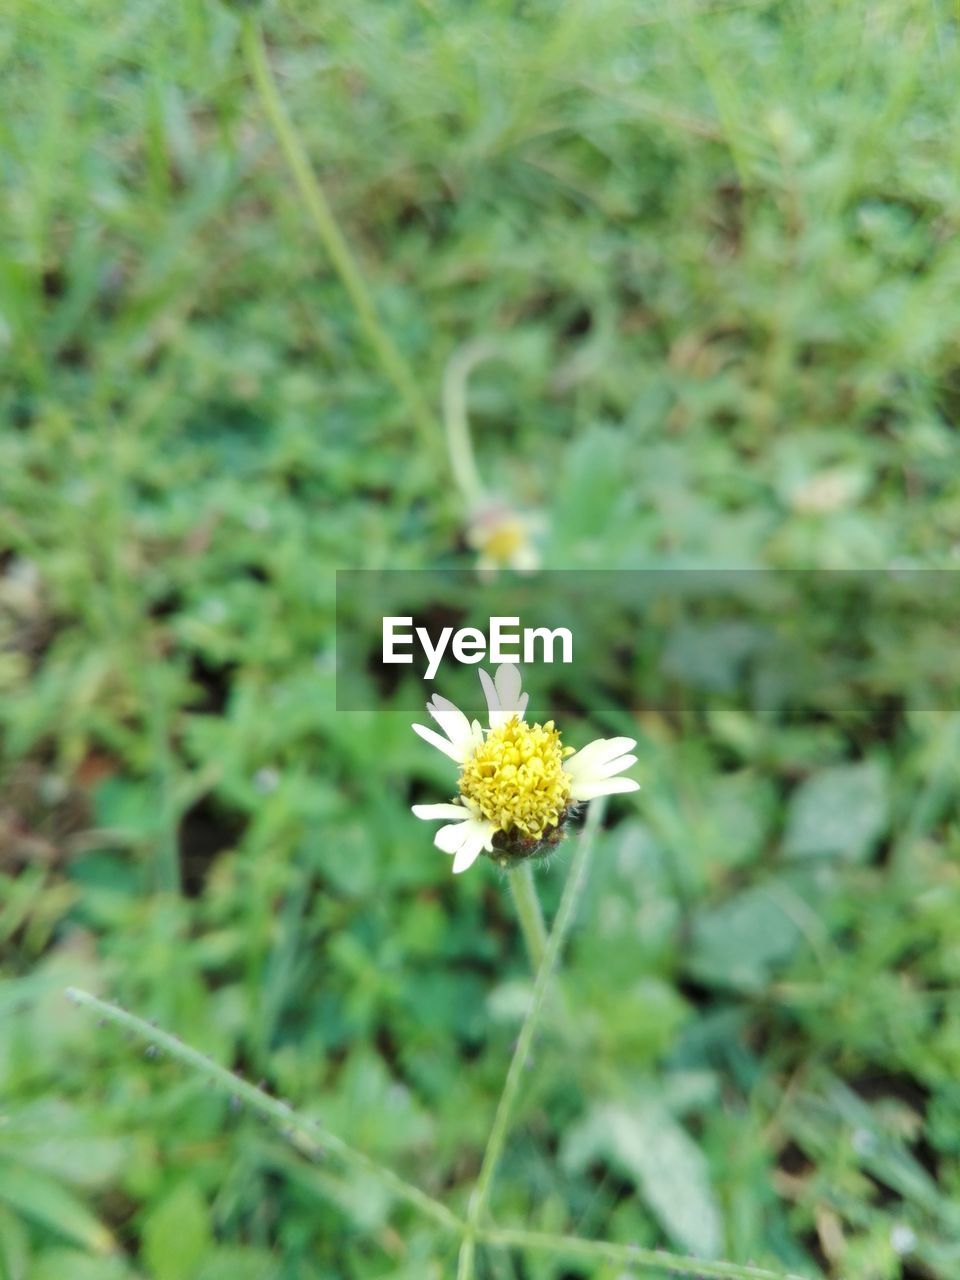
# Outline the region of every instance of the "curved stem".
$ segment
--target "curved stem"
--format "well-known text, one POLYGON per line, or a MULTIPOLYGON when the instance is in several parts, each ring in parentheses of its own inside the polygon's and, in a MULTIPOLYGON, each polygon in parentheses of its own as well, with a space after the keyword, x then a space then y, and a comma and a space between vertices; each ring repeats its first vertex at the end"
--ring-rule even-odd
POLYGON ((478 364, 497 355, 497 349, 489 342, 482 340, 466 345, 453 354, 447 365, 444 377, 442 397, 443 409, 443 421, 451 467, 456 481, 468 506, 474 507, 483 499, 484 489, 476 465, 469 425, 467 409, 467 384, 470 373, 478 364))
POLYGON ((350 1145, 317 1122, 299 1114, 285 1101, 273 1097, 213 1061, 189 1045, 118 1007, 82 990, 68 988, 65 995, 72 1003, 95 1012, 102 1019, 116 1025, 189 1068, 203 1074, 207 1080, 280 1129, 284 1136, 305 1156, 317 1158, 329 1153, 335 1155, 344 1163, 377 1179, 398 1197, 448 1229, 461 1234, 464 1225, 445 1205, 350 1145))
POLYGON ((529 861, 523 863, 508 875, 510 887, 533 971, 537 971, 543 960, 547 942, 547 935, 539 900, 534 883, 533 872, 529 861))
POLYGON ((350 298, 367 339, 385 374, 397 390, 428 446, 435 449, 441 425, 421 394, 417 381, 407 361, 380 320, 363 275, 339 226, 321 185, 313 171, 303 143, 284 106, 266 54, 261 28, 252 16, 247 16, 243 30, 243 46, 250 72, 266 115, 275 133, 307 212, 350 298))

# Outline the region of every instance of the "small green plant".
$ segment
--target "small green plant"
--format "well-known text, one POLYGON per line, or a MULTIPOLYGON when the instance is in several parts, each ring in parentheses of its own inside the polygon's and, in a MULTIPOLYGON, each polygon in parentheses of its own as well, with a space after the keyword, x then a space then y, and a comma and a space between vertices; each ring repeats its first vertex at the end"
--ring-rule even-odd
POLYGON ((799 1280, 784 1273, 730 1263, 681 1257, 670 1252, 514 1229, 499 1228, 488 1219, 489 1200, 550 983, 556 970, 588 869, 594 835, 602 814, 602 803, 593 806, 575 851, 557 913, 537 969, 530 1004, 507 1071, 474 1190, 463 1219, 439 1201, 348 1144, 323 1125, 220 1066, 195 1049, 132 1014, 81 990, 68 989, 67 998, 145 1042, 154 1052, 167 1055, 279 1129, 303 1156, 315 1159, 331 1157, 376 1179, 394 1196, 459 1238, 458 1280, 473 1280, 477 1246, 566 1257, 598 1265, 605 1262, 679 1276, 736 1280, 799 1280))

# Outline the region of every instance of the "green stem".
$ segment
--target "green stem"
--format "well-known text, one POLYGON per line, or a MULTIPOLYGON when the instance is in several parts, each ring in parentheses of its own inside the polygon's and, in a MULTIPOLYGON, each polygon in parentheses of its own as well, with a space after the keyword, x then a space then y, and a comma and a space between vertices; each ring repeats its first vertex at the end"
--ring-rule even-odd
POLYGON ((447 1229, 461 1234, 465 1225, 440 1202, 351 1146, 317 1122, 298 1114, 284 1101, 275 1098, 217 1064, 197 1050, 135 1016, 82 990, 67 988, 66 995, 69 1000, 141 1039, 183 1065, 204 1075, 210 1082, 280 1129, 283 1134, 304 1155, 317 1158, 329 1153, 339 1158, 344 1164, 377 1179, 397 1196, 447 1229))
POLYGON ((283 104, 266 53, 261 29, 253 17, 248 15, 243 28, 243 49, 264 110, 276 135, 306 210, 350 298, 367 339, 385 374, 395 387, 429 448, 435 449, 441 430, 439 422, 423 397, 411 368, 379 318, 364 277, 339 226, 321 185, 313 172, 303 143, 283 104))
POLYGON ((662 1250, 649 1250, 634 1246, 545 1234, 518 1229, 506 1229, 491 1227, 479 1233, 483 1242, 494 1247, 510 1248, 528 1252, 539 1252, 597 1264, 604 1262, 617 1266, 633 1266, 656 1269, 663 1273, 703 1280, 804 1280, 797 1275, 771 1271, 764 1268, 727 1262, 715 1262, 672 1254, 662 1250))
POLYGON ((490 1132, 476 1185, 469 1201, 466 1227, 467 1233, 462 1247, 458 1269, 458 1280, 473 1280, 473 1240, 477 1237, 499 1162, 503 1152, 510 1124, 539 1019, 543 1009, 547 988, 574 916, 574 911, 585 875, 595 833, 601 820, 604 807, 603 801, 596 801, 590 807, 584 830, 576 844, 574 856, 554 923, 537 973, 531 1002, 514 1051, 490 1132), (468 1247, 470 1256, 465 1258, 468 1247))
POLYGON ((508 879, 518 917, 533 970, 537 971, 542 963, 547 945, 547 935, 539 900, 534 883, 532 868, 529 862, 525 862, 509 874, 508 879))
POLYGON ((475 1249, 475 1229, 468 1226, 463 1237, 458 1256, 457 1280, 472 1280, 474 1273, 475 1249))
POLYGON ((476 365, 497 355, 497 349, 487 341, 477 341, 466 345, 454 354, 448 362, 443 381, 443 423, 446 435, 449 458, 454 477, 468 506, 475 508, 483 498, 484 489, 477 470, 469 427, 467 408, 467 384, 470 373, 476 365))

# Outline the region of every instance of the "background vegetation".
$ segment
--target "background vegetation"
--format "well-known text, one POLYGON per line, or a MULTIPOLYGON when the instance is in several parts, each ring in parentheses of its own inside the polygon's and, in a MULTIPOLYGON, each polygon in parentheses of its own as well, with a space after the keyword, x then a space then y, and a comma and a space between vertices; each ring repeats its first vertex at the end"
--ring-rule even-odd
MULTIPOLYGON (((407 806, 447 776, 397 717, 333 713, 333 568, 471 564, 463 505, 432 422, 447 362, 464 342, 489 338, 507 354, 474 373, 470 402, 484 477, 512 502, 540 514, 545 567, 954 565, 960 545, 960 134, 952 124, 960 66, 956 10, 944 0, 767 0, 739 4, 525 3, 279 3, 265 12, 270 66, 389 332, 414 370, 428 413, 417 422, 389 379, 308 217, 249 72, 237 12, 200 0, 8 0, 1 18, 3 235, 0 250, 0 964, 0 1275, 15 1280, 233 1280, 452 1275, 456 1243, 361 1174, 303 1159, 286 1140, 196 1078, 64 1005, 67 982, 111 996, 315 1114, 344 1138, 464 1212, 531 986, 506 886, 486 862, 456 882, 407 806)), ((889 694, 889 672, 875 671, 854 713, 764 717, 743 689, 693 694, 682 713, 594 713, 584 689, 553 690, 571 734, 630 731, 640 739, 642 793, 611 806, 594 852, 562 979, 563 1007, 549 1007, 490 1207, 500 1222, 862 1280, 960 1275, 960 894, 956 715, 889 694)), ((502 1251, 478 1259, 494 1279, 621 1275, 624 1270, 502 1251)), ((551 909, 570 853, 537 879, 551 909)))

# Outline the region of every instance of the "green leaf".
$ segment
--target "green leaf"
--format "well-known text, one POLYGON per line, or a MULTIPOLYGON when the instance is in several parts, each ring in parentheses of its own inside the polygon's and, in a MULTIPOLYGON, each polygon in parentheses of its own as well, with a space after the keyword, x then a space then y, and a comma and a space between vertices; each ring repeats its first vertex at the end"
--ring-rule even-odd
POLYGON ((781 878, 748 889, 721 905, 697 912, 693 918, 691 946, 686 967, 692 975, 709 985, 747 991, 760 989, 767 983, 775 967, 789 960, 802 936, 797 920, 798 912, 789 908, 798 900, 801 912, 806 910, 805 904, 798 899, 793 885, 781 878))
POLYGON ((196 1280, 276 1280, 278 1273, 278 1263, 271 1253, 246 1245, 242 1247, 219 1248, 207 1259, 196 1280))
POLYGON ((740 685, 747 660, 762 647, 764 636, 759 628, 749 623, 731 621, 694 626, 682 622, 669 633, 662 657, 662 669, 665 675, 693 688, 717 692, 733 692, 740 685))
POLYGON ((704 1154, 683 1127, 662 1106, 650 1099, 631 1104, 597 1104, 566 1137, 560 1157, 568 1171, 580 1172, 600 1158, 631 1179, 669 1237, 676 1245, 701 1257, 716 1257, 721 1250, 722 1222, 704 1154))
POLYGON ((130 1139, 92 1134, 91 1120, 73 1105, 57 1098, 42 1098, 11 1111, 8 1117, 3 1147, 16 1153, 18 1162, 37 1172, 49 1175, 76 1188, 91 1190, 109 1185, 117 1180, 129 1156, 131 1145, 130 1139))
POLYGON ((0 1199, 18 1213, 95 1253, 108 1253, 114 1244, 111 1234, 95 1217, 80 1200, 58 1182, 44 1174, 26 1169, 19 1165, 3 1164, 0 1168, 0 1199))
POLYGON ((30 1256, 29 1242, 26 1229, 22 1221, 5 1206, 0 1205, 0 1280, 26 1280, 30 1263, 30 1256))
POLYGON ((886 771, 876 761, 830 767, 818 772, 805 781, 794 794, 788 814, 784 851, 790 857, 823 856, 839 856, 859 861, 868 855, 875 842, 887 828, 889 813, 886 771))
POLYGON ((30 1273, 30 1280, 116 1280, 120 1280, 131 1275, 130 1269, 124 1260, 115 1255, 107 1259, 90 1257, 73 1249, 58 1249, 44 1252, 38 1259, 34 1268, 30 1273))
POLYGON ((207 1203, 192 1183, 183 1182, 167 1195, 148 1216, 143 1226, 143 1248, 146 1261, 155 1280, 180 1280, 184 1277, 194 1274, 210 1249, 212 1241, 207 1203))
POLYGON ((104 828, 123 832, 127 838, 144 838, 152 834, 156 826, 155 797, 150 788, 141 783, 118 777, 109 777, 97 787, 95 794, 95 811, 98 824, 104 828))

